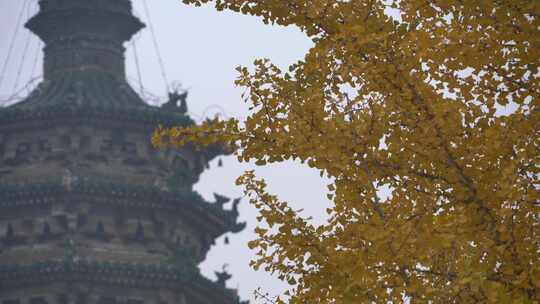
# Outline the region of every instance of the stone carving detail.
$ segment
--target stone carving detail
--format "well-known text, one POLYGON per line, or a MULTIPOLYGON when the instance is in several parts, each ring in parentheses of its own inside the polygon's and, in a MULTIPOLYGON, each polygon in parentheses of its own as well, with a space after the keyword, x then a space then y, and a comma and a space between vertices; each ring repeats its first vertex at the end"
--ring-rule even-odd
POLYGON ((187 104, 187 101, 188 91, 186 91, 180 92, 180 90, 176 90, 171 92, 168 94, 168 100, 162 107, 163 109, 181 113, 183 114, 188 112, 187 104))

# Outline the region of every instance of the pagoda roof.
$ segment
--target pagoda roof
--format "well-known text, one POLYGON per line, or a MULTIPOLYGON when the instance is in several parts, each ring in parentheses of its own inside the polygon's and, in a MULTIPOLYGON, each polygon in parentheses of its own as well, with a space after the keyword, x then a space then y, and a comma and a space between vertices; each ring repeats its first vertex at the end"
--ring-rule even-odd
POLYGON ((246 223, 237 223, 238 213, 235 205, 232 210, 223 210, 223 204, 207 202, 196 192, 190 190, 164 191, 154 186, 146 186, 136 185, 114 181, 106 181, 99 179, 82 178, 76 182, 68 189, 58 180, 53 180, 28 184, 0 184, 0 212, 5 213, 1 209, 9 208, 52 204, 58 196, 68 195, 84 197, 87 201, 133 207, 170 210, 170 212, 176 212, 202 229, 207 230, 215 238, 227 232, 239 232, 245 228, 246 223))
POLYGON ((7 124, 16 124, 30 120, 55 120, 69 118, 104 118, 150 124, 157 128, 157 124, 168 125, 187 126, 195 123, 187 114, 167 110, 147 104, 131 87, 127 82, 101 69, 93 67, 86 68, 74 70, 59 74, 52 78, 44 81, 24 100, 4 108, 0 108, 0 125, 7 124))
POLYGON ((187 293, 202 295, 210 301, 215 300, 222 301, 227 298, 229 303, 237 303, 238 297, 235 291, 225 288, 201 275, 195 265, 174 265, 165 262, 161 264, 145 264, 126 262, 116 262, 79 259, 73 260, 57 259, 53 260, 38 261, 30 264, 22 264, 0 265, 0 290, 36 285, 40 285, 53 281, 57 282, 64 280, 73 283, 80 282, 84 283, 103 284, 137 288, 166 288, 177 289, 183 287, 183 291, 187 293))

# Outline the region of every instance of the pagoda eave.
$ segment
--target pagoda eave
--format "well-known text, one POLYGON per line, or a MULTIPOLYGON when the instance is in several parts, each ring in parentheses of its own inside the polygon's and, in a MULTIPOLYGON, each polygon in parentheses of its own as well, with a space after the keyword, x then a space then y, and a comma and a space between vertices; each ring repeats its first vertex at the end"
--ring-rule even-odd
POLYGON ((119 185, 88 183, 80 182, 68 190, 60 183, 49 182, 41 184, 25 185, 0 185, 0 214, 8 215, 10 209, 29 208, 41 205, 49 205, 66 200, 123 207, 130 208, 141 208, 150 210, 161 210, 178 216, 198 227, 199 231, 208 233, 214 238, 228 232, 237 232, 243 228, 243 224, 236 222, 238 214, 221 208, 205 201, 196 193, 192 191, 165 192, 153 187, 141 187, 125 185, 119 185))
POLYGON ((220 287, 216 288, 216 284, 200 274, 197 269, 186 267, 176 267, 165 265, 149 265, 130 263, 117 263, 83 260, 72 261, 58 260, 48 260, 26 265, 17 264, 5 266, 0 266, 0 292, 35 286, 45 286, 51 282, 67 284, 73 286, 78 284, 85 285, 89 284, 128 288, 161 289, 180 291, 190 298, 197 299, 202 303, 211 303, 236 304, 239 300, 233 290, 220 287))

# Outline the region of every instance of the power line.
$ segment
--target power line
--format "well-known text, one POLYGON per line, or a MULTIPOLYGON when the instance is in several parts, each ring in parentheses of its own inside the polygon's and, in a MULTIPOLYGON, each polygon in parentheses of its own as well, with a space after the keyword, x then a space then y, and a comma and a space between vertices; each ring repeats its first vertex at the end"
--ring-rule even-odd
POLYGON ((31 40, 30 39, 31 37, 30 32, 27 32, 26 35, 26 39, 22 55, 18 70, 16 76, 13 88, 13 90, 14 92, 17 88, 20 77, 22 73, 22 70, 24 66, 26 58, 26 55, 28 51, 29 45, 31 40))
POLYGON ((40 50, 41 50, 40 45, 41 47, 41 43, 38 39, 37 41, 36 49, 35 53, 32 68, 31 73, 31 77, 33 77, 35 75, 37 66, 38 65, 40 50))
POLYGON ((229 117, 226 112, 226 111, 221 105, 217 104, 213 104, 208 106, 204 109, 202 116, 204 118, 212 118, 214 117, 209 117, 208 114, 210 111, 211 110, 216 109, 217 111, 215 114, 215 116, 217 116, 221 115, 223 118, 228 119, 229 117))
POLYGON ((0 100, 0 105, 3 105, 10 104, 13 102, 21 100, 25 98, 26 97, 19 95, 22 94, 24 90, 31 90, 31 86, 37 81, 41 79, 41 75, 40 75, 30 79, 25 85, 11 95, 5 98, 1 99, 0 100))
POLYGON ((10 60, 12 52, 13 52, 15 42, 19 31, 21 20, 27 6, 28 0, 25 0, 18 16, 15 29, 11 40, 7 55, 2 68, 0 76, 0 87, 1 87, 3 79, 4 79, 8 64, 10 60))
POLYGON ((146 102, 151 105, 158 106, 166 101, 161 97, 152 93, 142 86, 137 79, 128 76, 127 79, 129 84, 134 88, 138 86, 138 87, 143 88, 138 91, 137 90, 138 95, 146 102))
POLYGON ((161 71, 161 75, 165 83, 165 86, 168 94, 169 91, 169 87, 168 80, 166 75, 164 66, 159 47, 156 37, 154 29, 150 15, 146 0, 142 0, 145 12, 149 25, 150 30, 151 32, 153 44, 157 55, 159 64, 161 71))
MULTIPOLYGON (((35 51, 31 73, 30 77, 32 78, 36 74, 36 70, 38 63, 39 59, 39 55, 41 52, 41 40, 37 39, 36 45, 36 49, 35 51)), ((34 1, 34 13, 39 11, 39 6, 36 0, 32 0, 34 1)))
POLYGON ((137 77, 138 75, 138 80, 140 87, 140 91, 142 92, 144 91, 144 87, 142 79, 142 75, 140 67, 137 49, 136 45, 136 41, 135 36, 134 39, 132 41, 133 50, 136 67, 137 77))

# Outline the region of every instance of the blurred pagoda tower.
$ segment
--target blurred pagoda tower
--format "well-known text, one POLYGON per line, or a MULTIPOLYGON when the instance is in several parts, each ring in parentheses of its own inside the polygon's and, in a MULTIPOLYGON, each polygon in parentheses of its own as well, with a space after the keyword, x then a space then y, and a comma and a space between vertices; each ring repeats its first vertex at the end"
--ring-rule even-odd
POLYGON ((186 113, 185 95, 172 93, 169 102, 161 108, 147 105, 126 82, 123 44, 145 26, 133 14, 130 0, 39 0, 40 12, 25 25, 44 42, 44 79, 25 100, 0 110, 0 304, 7 304, 147 304, 181 304, 238 303, 237 291, 225 288, 226 273, 221 273, 217 282, 201 276, 198 266, 217 237, 226 233, 241 231, 245 225, 237 222, 237 200, 228 208, 224 208, 227 198, 216 195, 216 202, 207 202, 192 189, 210 160, 224 152, 219 145, 200 150, 189 147, 179 150, 155 150, 150 143, 151 132, 159 125, 190 125, 194 123, 186 113))

